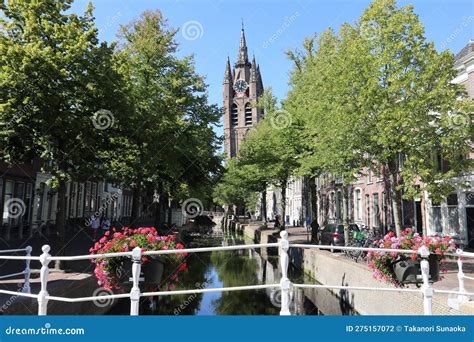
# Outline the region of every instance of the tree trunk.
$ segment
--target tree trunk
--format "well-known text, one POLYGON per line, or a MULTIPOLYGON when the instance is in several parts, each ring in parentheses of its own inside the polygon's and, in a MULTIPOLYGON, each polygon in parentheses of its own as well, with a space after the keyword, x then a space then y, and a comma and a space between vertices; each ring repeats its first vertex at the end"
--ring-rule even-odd
POLYGON ((312 220, 317 220, 317 200, 316 181, 315 183, 316 177, 314 176, 309 179, 310 197, 311 216, 312 220))
POLYGON ((284 230, 286 226, 286 196, 287 180, 286 180, 281 183, 281 206, 282 212, 281 225, 281 229, 284 230))
POLYGON ((138 220, 139 216, 139 211, 140 199, 141 191, 140 184, 137 184, 132 190, 133 194, 132 203, 131 217, 131 221, 130 225, 133 225, 138 220))
POLYGON ((346 245, 347 245, 349 241, 349 230, 348 223, 349 225, 348 210, 348 206, 347 189, 347 185, 343 185, 342 188, 342 202, 344 231, 345 246, 346 245))
MULTIPOLYGON (((159 201, 155 201, 154 206, 155 215, 154 220, 154 225, 155 227, 159 227, 161 220, 161 212, 160 203, 162 200, 162 198, 160 198, 159 201)), ((157 195, 161 197, 161 195, 159 194, 157 195)))
POLYGON ((171 195, 168 195, 167 210, 168 208, 167 222, 170 227, 172 223, 172 201, 169 200, 170 196, 171 195))
POLYGON ((262 191, 261 196, 262 196, 261 201, 262 210, 261 208, 262 221, 264 222, 267 222, 267 203, 266 199, 267 193, 266 189, 262 191))
POLYGON ((389 164, 389 173, 390 193, 394 222, 397 236, 400 236, 402 228, 401 225, 401 221, 400 217, 401 209, 400 205, 401 201, 401 195, 400 190, 397 190, 398 182, 398 163, 394 162, 389 164))
MULTIPOLYGON (((56 255, 60 256, 65 255, 66 239, 66 198, 67 184, 65 180, 61 179, 59 182, 57 203, 56 222, 56 228, 58 235, 58 249, 56 255)), ((64 270, 66 266, 65 262, 59 260, 55 262, 55 269, 64 270)))

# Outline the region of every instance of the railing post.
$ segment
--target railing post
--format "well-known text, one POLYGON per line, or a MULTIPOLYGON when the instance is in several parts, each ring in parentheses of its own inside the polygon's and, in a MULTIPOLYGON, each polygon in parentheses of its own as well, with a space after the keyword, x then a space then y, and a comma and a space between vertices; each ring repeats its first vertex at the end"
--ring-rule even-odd
MULTIPOLYGON (((30 282, 31 269, 30 268, 30 260, 28 259, 26 259, 25 263, 24 278, 25 278, 24 283, 22 290, 23 293, 31 293, 30 282)), ((31 246, 27 246, 25 249, 27 257, 31 257, 32 248, 31 246)))
POLYGON ((133 285, 130 294, 131 303, 131 307, 130 316, 139 316, 139 302, 140 296, 139 279, 141 271, 141 260, 142 252, 140 247, 134 247, 132 254, 132 279, 133 285))
POLYGON ((428 259, 430 255, 430 251, 425 245, 419 248, 418 252, 422 258, 420 266, 421 266, 422 277, 423 281, 422 290, 424 301, 424 315, 432 315, 432 304, 433 290, 429 282, 429 263, 428 259))
POLYGON ((42 316, 47 315, 47 307, 48 301, 47 296, 49 295, 47 291, 47 284, 48 280, 49 270, 48 263, 49 265, 51 255, 49 253, 50 249, 50 245, 44 245, 42 248, 43 253, 40 257, 40 261, 42 265, 40 273, 41 289, 38 295, 38 315, 42 316))
MULTIPOLYGON (((463 263, 462 250, 458 249, 455 254, 458 254, 458 258, 457 262, 458 266, 458 271, 457 275, 459 284, 459 292, 465 293, 467 292, 465 288, 464 282, 463 263)), ((457 299, 458 305, 466 302, 469 301, 469 297, 463 294, 458 294, 457 299)))
POLYGON ((280 281, 281 295, 281 306, 280 315, 291 315, 289 308, 289 301, 290 303, 289 293, 292 285, 288 277, 289 256, 288 255, 289 245, 288 236, 288 232, 284 230, 280 234, 281 238, 280 243, 280 250, 279 248, 281 270, 282 276, 280 281))

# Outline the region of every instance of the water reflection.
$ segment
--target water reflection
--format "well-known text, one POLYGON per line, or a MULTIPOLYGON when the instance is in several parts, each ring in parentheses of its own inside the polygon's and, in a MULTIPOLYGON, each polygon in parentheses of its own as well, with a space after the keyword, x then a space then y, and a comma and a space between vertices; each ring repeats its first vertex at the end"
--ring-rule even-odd
MULTIPOLYGON (((269 256, 267 251, 263 249, 258 251, 252 250, 217 251, 209 253, 197 253, 189 255, 187 262, 189 266, 185 275, 179 281, 175 290, 197 288, 217 288, 258 284, 278 284, 281 277, 277 257, 269 256)), ((152 298, 142 298, 140 305, 140 315, 278 315, 280 310, 279 294, 278 289, 262 289, 256 290, 221 292, 209 292, 197 294, 165 296, 152 298)), ((291 293, 292 304, 291 309, 293 315, 330 315, 353 314, 351 309, 342 304, 338 298, 325 289, 298 289, 291 293)), ((244 242, 232 236, 208 239, 195 239, 187 244, 191 247, 213 246, 243 244, 244 242)), ((130 304, 127 298, 116 303, 110 314, 118 315, 129 314, 130 304)), ((315 283, 313 279, 308 279, 295 269, 291 268, 289 274, 290 279, 295 282, 315 283)))

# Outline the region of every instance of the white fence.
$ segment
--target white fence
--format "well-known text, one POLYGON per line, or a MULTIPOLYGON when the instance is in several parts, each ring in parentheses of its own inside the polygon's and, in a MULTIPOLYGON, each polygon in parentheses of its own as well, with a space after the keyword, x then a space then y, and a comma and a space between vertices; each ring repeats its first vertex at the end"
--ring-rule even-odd
POLYGON ((25 285, 29 280, 29 261, 34 260, 40 261, 42 265, 40 273, 41 288, 38 294, 32 294, 26 291, 22 293, 0 289, 0 293, 35 298, 38 302, 38 315, 47 315, 48 300, 70 303, 125 298, 131 298, 131 308, 130 315, 139 315, 139 301, 141 297, 147 297, 214 292, 221 292, 276 288, 281 288, 281 306, 280 315, 290 315, 290 291, 294 288, 326 288, 368 291, 403 292, 419 293, 423 295, 424 315, 432 315, 432 298, 435 293, 456 295, 459 303, 467 301, 469 297, 474 295, 466 291, 464 285, 464 279, 474 279, 463 274, 463 264, 462 259, 465 257, 474 258, 474 253, 469 253, 459 250, 454 254, 449 255, 458 258, 458 269, 459 291, 449 291, 433 289, 429 281, 429 250, 423 246, 417 251, 408 250, 373 248, 328 246, 324 245, 292 244, 288 240, 288 232, 282 231, 280 242, 274 243, 197 248, 173 250, 147 251, 143 252, 138 246, 131 252, 90 255, 70 256, 50 256, 50 248, 47 244, 41 248, 43 252, 39 257, 29 255, 27 250, 27 256, 0 256, 0 260, 26 260, 27 264, 25 271, 25 285), (267 247, 279 247, 280 264, 282 276, 279 283, 271 284, 217 288, 146 292, 141 292, 139 286, 141 267, 141 256, 146 255, 158 255, 184 253, 194 253, 262 248, 267 247), (421 266, 423 285, 418 289, 372 287, 310 284, 302 284, 292 283, 288 277, 289 257, 288 252, 289 248, 313 248, 324 249, 392 252, 404 254, 418 254, 422 257, 421 266), (51 296, 47 290, 50 261, 73 261, 103 258, 123 257, 125 256, 131 257, 133 261, 132 268, 132 287, 130 293, 74 298, 51 296))

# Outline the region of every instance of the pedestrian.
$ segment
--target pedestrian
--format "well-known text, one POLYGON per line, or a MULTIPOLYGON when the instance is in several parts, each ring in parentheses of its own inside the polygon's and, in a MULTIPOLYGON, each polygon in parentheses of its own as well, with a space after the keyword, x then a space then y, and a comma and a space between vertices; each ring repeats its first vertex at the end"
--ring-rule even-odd
POLYGON ((108 230, 110 229, 110 225, 111 225, 110 219, 106 218, 103 222, 102 225, 102 229, 104 230, 108 230))
POLYGON ((90 224, 93 231, 93 240, 96 241, 97 237, 97 233, 100 223, 96 216, 92 214, 90 224))
POLYGON ((318 243, 318 232, 320 227, 317 221, 317 219, 314 219, 311 223, 311 241, 315 243, 318 243))
POLYGON ((275 217, 274 228, 280 228, 281 226, 281 224, 279 220, 279 215, 276 215, 275 217))

